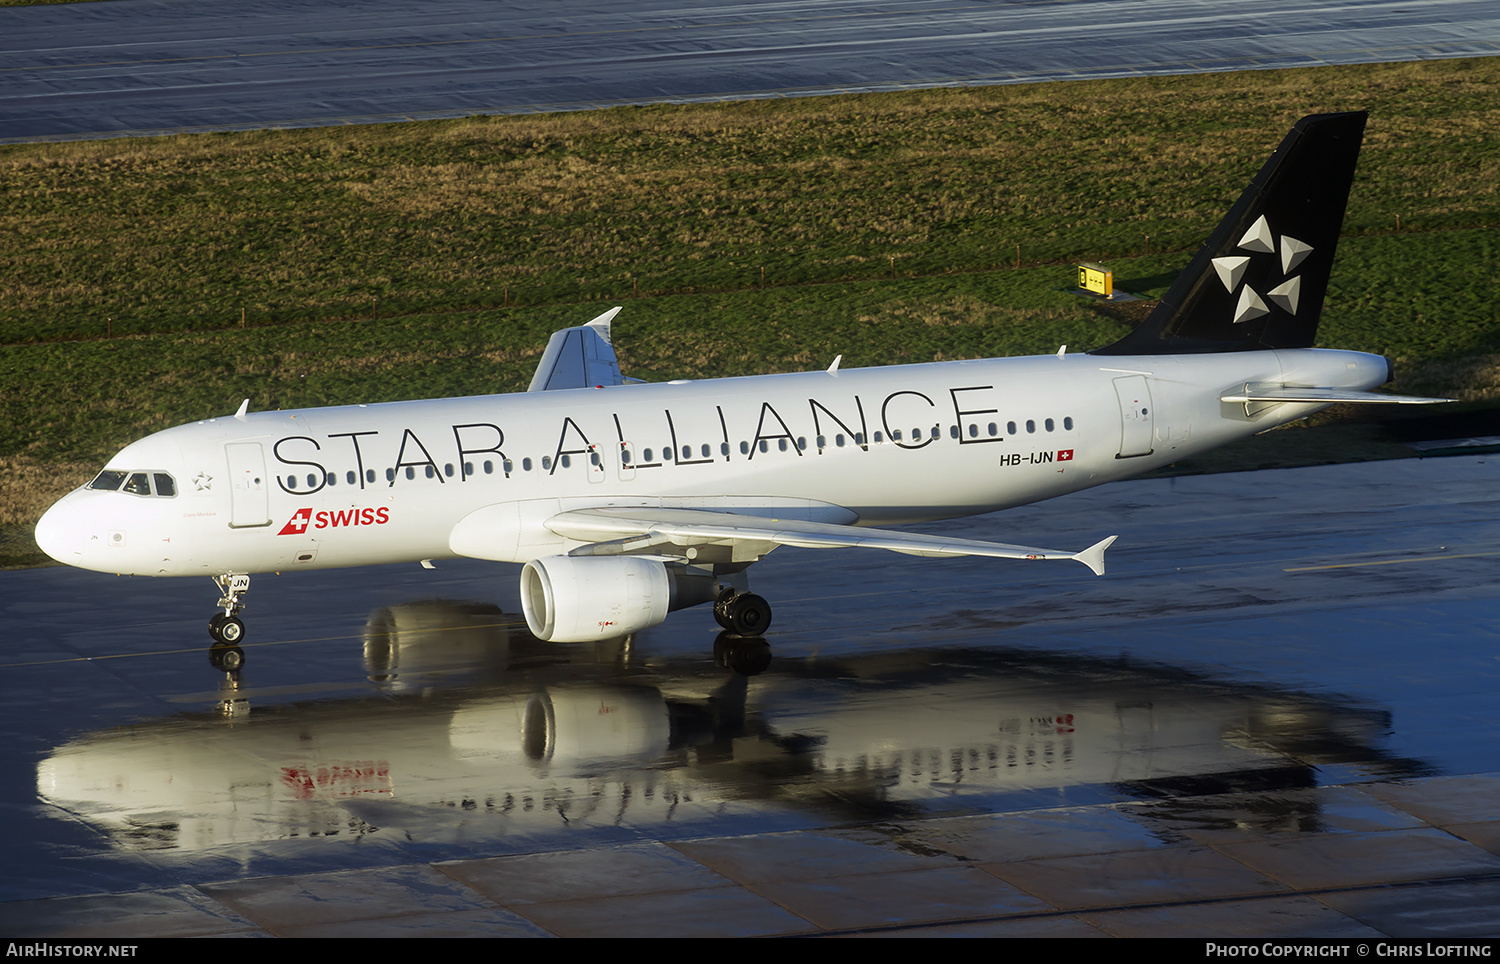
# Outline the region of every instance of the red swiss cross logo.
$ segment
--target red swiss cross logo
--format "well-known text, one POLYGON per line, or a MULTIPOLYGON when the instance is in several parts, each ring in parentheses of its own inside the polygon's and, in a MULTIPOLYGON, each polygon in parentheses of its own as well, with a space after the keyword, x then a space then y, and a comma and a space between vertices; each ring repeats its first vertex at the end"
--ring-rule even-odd
POLYGON ((1058 450, 1056 458, 1058 462, 1069 461, 1073 460, 1074 451, 1070 449, 1071 450, 1058 450))
POLYGON ((299 535, 304 533, 309 525, 312 509, 304 508, 297 511, 280 531, 277 535, 299 535))

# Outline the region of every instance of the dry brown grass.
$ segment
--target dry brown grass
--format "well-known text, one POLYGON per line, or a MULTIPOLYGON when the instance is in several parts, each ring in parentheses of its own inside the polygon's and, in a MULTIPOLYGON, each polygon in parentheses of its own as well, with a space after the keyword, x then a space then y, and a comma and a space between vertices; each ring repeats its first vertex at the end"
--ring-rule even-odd
POLYGON ((1397 379, 1406 391, 1421 394, 1441 395, 1467 402, 1500 400, 1500 354, 1485 354, 1467 358, 1457 359, 1415 360, 1403 358, 1396 359, 1397 379))
POLYGON ((74 463, 41 462, 25 457, 0 457, 0 526, 20 525, 33 526, 47 508, 68 492, 90 480, 98 471, 98 466, 74 463))
POLYGON ((0 276, 0 326, 17 338, 102 329, 155 330, 230 323, 238 314, 340 316, 370 312, 378 299, 391 311, 522 299, 528 304, 627 291, 726 290, 756 284, 763 267, 771 284, 869 276, 892 259, 918 273, 1009 261, 1018 242, 1029 259, 1137 253, 1151 234, 1154 248, 1193 245, 1263 154, 1267 136, 1308 111, 1366 106, 1373 114, 1350 230, 1445 225, 1494 211, 1500 157, 1487 135, 1500 127, 1500 64, 1491 59, 1063 84, 1031 85, 459 120, 419 124, 30 145, 0 149, 0 190, 9 199, 0 276))

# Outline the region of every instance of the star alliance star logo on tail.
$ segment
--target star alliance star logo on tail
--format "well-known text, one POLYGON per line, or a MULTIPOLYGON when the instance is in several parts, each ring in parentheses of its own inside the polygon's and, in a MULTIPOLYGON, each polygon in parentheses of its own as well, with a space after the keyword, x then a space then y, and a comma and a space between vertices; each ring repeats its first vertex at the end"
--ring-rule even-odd
MULTIPOLYGON (((1292 315, 1296 315, 1300 294, 1300 277, 1290 273, 1314 250, 1312 246, 1288 235, 1280 235, 1280 255, 1282 274, 1287 280, 1265 293, 1270 302, 1292 315)), ((1255 253, 1276 255, 1277 249, 1267 218, 1262 214, 1236 245, 1239 249, 1255 253)), ((1224 256, 1212 259, 1215 270, 1230 295, 1239 287, 1251 262, 1250 256, 1224 256)), ((1265 300, 1247 284, 1240 291, 1233 320, 1236 325, 1267 315, 1270 310, 1265 300)))

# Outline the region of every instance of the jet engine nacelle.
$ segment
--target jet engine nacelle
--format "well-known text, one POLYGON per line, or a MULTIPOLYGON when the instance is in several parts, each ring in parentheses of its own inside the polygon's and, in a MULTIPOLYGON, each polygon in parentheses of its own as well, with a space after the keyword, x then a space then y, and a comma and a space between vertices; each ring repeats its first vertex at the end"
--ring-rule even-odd
POLYGON ((718 582, 712 575, 688 572, 684 567, 634 556, 551 556, 527 562, 521 574, 522 607, 530 630, 539 639, 555 642, 588 642, 626 635, 662 623, 669 612, 715 599, 718 582))

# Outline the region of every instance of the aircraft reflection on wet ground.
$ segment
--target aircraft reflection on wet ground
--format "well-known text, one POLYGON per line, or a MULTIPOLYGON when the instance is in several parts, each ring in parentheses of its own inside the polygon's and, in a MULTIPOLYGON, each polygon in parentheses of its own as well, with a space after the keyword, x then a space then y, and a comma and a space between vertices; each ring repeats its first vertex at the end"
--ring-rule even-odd
MULTIPOLYGON (((369 618, 362 655, 374 691, 352 698, 257 704, 252 669, 225 675, 217 710, 185 712, 84 734, 58 747, 36 767, 40 798, 106 832, 115 847, 128 851, 210 851, 230 845, 334 835, 380 838, 490 853, 533 848, 539 839, 603 829, 630 838, 685 833, 743 805, 847 819, 885 819, 1088 801, 1313 786, 1315 768, 1335 763, 1383 778, 1423 775, 1431 768, 1381 749, 1391 724, 1388 710, 1335 696, 1284 691, 1127 659, 982 648, 907 650, 826 659, 778 658, 751 677, 702 661, 643 658, 628 640, 562 648, 535 640, 520 619, 486 604, 439 601, 381 608, 369 618)), ((1296 806, 1259 815, 1269 823, 1317 821, 1296 806)), ((721 654, 742 641, 720 638, 721 654)))

